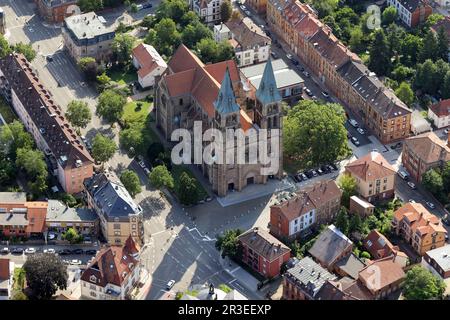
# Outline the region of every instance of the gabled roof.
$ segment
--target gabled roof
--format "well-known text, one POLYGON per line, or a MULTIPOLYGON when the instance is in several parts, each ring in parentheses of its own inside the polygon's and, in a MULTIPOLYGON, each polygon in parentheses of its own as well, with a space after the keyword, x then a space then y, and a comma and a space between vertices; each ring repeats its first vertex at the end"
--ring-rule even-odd
POLYGON ((236 100, 232 86, 229 72, 227 67, 216 101, 215 99, 214 104, 215 110, 221 114, 225 114, 239 112, 240 108, 236 102, 236 100))
POLYGON ((167 68, 167 64, 162 58, 153 46, 147 44, 141 43, 132 50, 133 55, 139 63, 140 67, 138 71, 138 75, 142 78, 146 76, 154 70, 160 68, 162 72, 167 68))
POLYGON ((395 170, 389 163, 380 153, 372 151, 368 154, 348 164, 345 168, 345 170, 355 175, 361 179, 365 181, 372 181, 397 174, 395 170))
POLYGON ((445 99, 447 100, 442 100, 437 103, 430 106, 429 108, 436 116, 441 117, 446 117, 450 115, 450 99, 445 99))
POLYGON ((247 246, 270 262, 284 255, 285 253, 290 252, 290 249, 284 244, 267 232, 257 227, 255 227, 245 232, 238 237, 239 241, 247 246))
POLYGON ((130 236, 126 241, 123 247, 119 246, 111 246, 101 249, 97 255, 81 276, 81 280, 92 283, 98 286, 104 287, 108 284, 112 284, 120 287, 124 281, 139 263, 136 257, 140 249, 130 236))
POLYGON ((258 88, 256 92, 256 98, 264 105, 281 102, 282 98, 278 90, 273 70, 272 65, 271 59, 267 59, 269 60, 266 62, 262 78, 258 88))
POLYGON ((436 262, 437 266, 444 272, 446 272, 450 271, 450 245, 445 245, 445 246, 431 250, 426 252, 425 255, 429 257, 436 262))
POLYGON ((422 237, 428 234, 436 232, 447 233, 446 229, 443 226, 440 219, 436 215, 432 214, 420 203, 406 203, 401 207, 394 212, 394 219, 398 221, 402 221, 403 220, 408 223, 412 233, 417 234, 422 237))
POLYGON ((406 147, 414 153, 419 158, 426 163, 434 163, 440 161, 450 161, 450 148, 446 144, 446 142, 442 140, 433 132, 429 132, 415 136, 412 136, 404 140, 406 147))
POLYGON ((396 282, 406 277, 405 273, 400 265, 394 262, 395 257, 388 257, 373 261, 359 273, 359 279, 370 291, 374 292, 378 290, 383 289, 396 282), (377 270, 377 278, 374 282, 374 271, 377 270))
POLYGON ((245 18, 231 19, 226 23, 226 25, 233 35, 233 39, 245 50, 259 46, 271 45, 271 40, 262 29, 258 26, 248 17, 243 17, 245 18))
POLYGON ((338 262, 334 265, 344 272, 350 277, 357 280, 359 272, 367 265, 352 253, 351 254, 344 257, 337 261, 338 262))
POLYGON ((372 257, 379 258, 383 258, 389 256, 399 249, 393 245, 386 237, 376 230, 372 230, 363 241, 363 245, 368 251, 372 257))

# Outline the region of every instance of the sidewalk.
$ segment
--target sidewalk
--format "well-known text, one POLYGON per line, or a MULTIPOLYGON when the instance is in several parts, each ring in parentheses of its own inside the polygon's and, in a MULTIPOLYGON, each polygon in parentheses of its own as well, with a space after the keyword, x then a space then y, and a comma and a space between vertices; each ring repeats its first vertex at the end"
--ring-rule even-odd
POLYGON ((223 258, 225 259, 219 258, 219 262, 227 273, 231 276, 238 280, 240 284, 244 285, 247 289, 252 291, 256 293, 258 289, 257 288, 259 281, 254 277, 238 265, 233 261, 227 257, 223 258))
POLYGON ((139 281, 140 284, 143 284, 142 287, 135 288, 133 291, 132 295, 134 300, 145 300, 147 296, 152 283, 152 278, 148 271, 146 269, 142 268, 141 275, 139 281))

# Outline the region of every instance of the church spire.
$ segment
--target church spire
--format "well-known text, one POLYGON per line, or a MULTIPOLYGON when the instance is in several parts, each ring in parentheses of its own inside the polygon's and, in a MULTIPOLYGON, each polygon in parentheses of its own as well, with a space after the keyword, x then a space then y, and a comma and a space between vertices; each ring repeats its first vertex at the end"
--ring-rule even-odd
POLYGON ((277 88, 276 82, 272 65, 271 59, 269 59, 266 64, 261 81, 259 87, 256 92, 256 98, 264 105, 281 102, 282 98, 277 88))
POLYGON ((218 96, 214 102, 214 106, 217 111, 221 114, 225 114, 230 113, 239 112, 240 109, 236 101, 232 86, 228 66, 226 70, 223 81, 222 81, 218 96))

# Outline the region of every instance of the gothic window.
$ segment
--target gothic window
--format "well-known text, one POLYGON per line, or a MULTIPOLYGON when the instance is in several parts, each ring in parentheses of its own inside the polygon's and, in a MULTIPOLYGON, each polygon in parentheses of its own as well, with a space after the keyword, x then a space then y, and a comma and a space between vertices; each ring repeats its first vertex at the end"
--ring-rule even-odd
POLYGON ((183 100, 181 97, 179 100, 179 105, 182 106, 183 104, 183 100))

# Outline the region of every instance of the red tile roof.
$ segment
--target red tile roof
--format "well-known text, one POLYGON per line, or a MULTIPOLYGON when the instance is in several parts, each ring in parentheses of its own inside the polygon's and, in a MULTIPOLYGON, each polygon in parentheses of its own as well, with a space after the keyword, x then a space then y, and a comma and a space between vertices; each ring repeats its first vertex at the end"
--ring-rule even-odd
POLYGON ((0 258, 0 280, 8 280, 10 277, 10 271, 9 264, 10 260, 8 259, 0 258))
POLYGON ((291 250, 284 244, 267 232, 258 227, 254 227, 240 235, 238 238, 240 242, 250 248, 260 256, 264 257, 266 259, 270 262, 275 260, 282 256, 291 250))
POLYGON ((395 257, 387 257, 382 259, 376 260, 362 270, 359 274, 359 279, 370 291, 374 292, 379 290, 384 289, 390 285, 393 284, 402 279, 405 278, 405 274, 401 266, 394 262, 395 257))
POLYGON ((394 212, 394 219, 399 222, 405 219, 409 222, 410 229, 414 235, 417 231, 422 237, 430 233, 438 232, 447 233, 446 229, 443 226, 440 219, 436 215, 432 214, 420 203, 407 203, 394 212))
POLYGON ((167 65, 158 53, 152 46, 145 44, 141 43, 132 50, 132 54, 138 61, 140 66, 141 66, 138 72, 139 77, 143 78, 144 77, 157 68, 166 69, 167 65))
POLYGON ((432 105, 429 107, 432 111, 435 114, 439 117, 445 117, 449 116, 450 112, 450 99, 445 99, 447 100, 442 100, 437 103, 432 105))
POLYGON ((348 164, 345 168, 345 170, 355 175, 361 179, 365 181, 370 181, 375 180, 394 175, 397 174, 395 170, 389 163, 380 153, 376 152, 371 152, 365 156, 358 159, 348 164))
POLYGON ((398 247, 394 246, 387 238, 376 230, 372 230, 368 235, 363 241, 363 245, 374 258, 384 258, 393 254, 398 251, 398 247))

